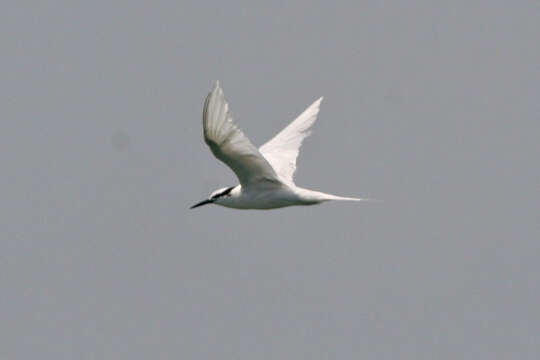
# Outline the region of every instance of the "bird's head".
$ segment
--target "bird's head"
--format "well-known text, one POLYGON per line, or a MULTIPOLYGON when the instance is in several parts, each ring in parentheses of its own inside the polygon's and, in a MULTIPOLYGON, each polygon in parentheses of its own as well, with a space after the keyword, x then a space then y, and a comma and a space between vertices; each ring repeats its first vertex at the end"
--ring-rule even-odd
POLYGON ((227 187, 221 188, 212 192, 209 197, 209 198, 198 203, 190 207, 190 209, 194 209, 195 208, 203 205, 215 203, 215 204, 222 205, 227 202, 228 199, 233 195, 232 191, 235 187, 233 186, 231 187, 227 187))

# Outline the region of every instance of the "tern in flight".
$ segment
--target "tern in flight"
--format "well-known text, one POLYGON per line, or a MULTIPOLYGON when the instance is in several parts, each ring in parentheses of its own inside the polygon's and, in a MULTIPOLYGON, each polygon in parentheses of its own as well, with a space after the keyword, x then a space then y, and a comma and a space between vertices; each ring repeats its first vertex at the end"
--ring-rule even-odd
POLYGON ((220 85, 218 81, 213 89, 205 100, 203 112, 203 128, 204 140, 216 157, 230 167, 239 179, 240 185, 225 187, 212 192, 209 198, 192 206, 191 209, 207 204, 214 204, 237 209, 272 209, 296 205, 313 205, 332 200, 358 201, 369 200, 349 197, 343 197, 306 189, 296 186, 293 180, 293 176, 296 169, 296 161, 302 141, 311 133, 310 129, 316 119, 322 99, 318 99, 292 122, 274 137, 258 149, 254 146, 232 119, 220 85))

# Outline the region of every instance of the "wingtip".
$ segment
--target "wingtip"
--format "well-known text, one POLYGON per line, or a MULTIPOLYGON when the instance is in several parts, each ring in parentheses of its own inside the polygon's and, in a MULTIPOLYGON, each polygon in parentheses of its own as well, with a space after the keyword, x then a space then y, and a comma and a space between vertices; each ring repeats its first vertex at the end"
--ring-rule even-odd
POLYGON ((307 111, 309 109, 316 109, 318 112, 318 110, 320 107, 322 100, 323 102, 324 97, 322 95, 321 97, 314 101, 306 110, 307 111))
POLYGON ((321 96, 321 97, 317 99, 314 103, 319 109, 320 107, 320 106, 324 98, 324 96, 321 96))
POLYGON ((223 96, 223 91, 220 85, 220 81, 218 80, 217 79, 213 88, 209 94, 209 96, 213 96, 212 95, 216 96, 216 94, 219 96, 223 96))

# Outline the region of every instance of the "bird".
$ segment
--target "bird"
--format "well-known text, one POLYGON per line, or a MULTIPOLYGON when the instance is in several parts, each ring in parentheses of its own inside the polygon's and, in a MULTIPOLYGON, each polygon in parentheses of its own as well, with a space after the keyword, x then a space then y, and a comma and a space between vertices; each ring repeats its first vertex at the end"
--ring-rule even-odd
POLYGON ((312 205, 330 201, 368 201, 372 199, 339 196, 299 187, 294 183, 293 176, 296 170, 296 162, 303 140, 311 134, 311 128, 317 117, 323 97, 314 102, 292 122, 266 143, 257 149, 233 120, 222 89, 217 80, 214 87, 208 95, 204 103, 202 120, 204 140, 216 158, 220 160, 232 169, 238 178, 240 185, 221 188, 212 192, 208 198, 190 207, 192 209, 208 204, 214 204, 236 209, 274 209, 298 205, 312 205))

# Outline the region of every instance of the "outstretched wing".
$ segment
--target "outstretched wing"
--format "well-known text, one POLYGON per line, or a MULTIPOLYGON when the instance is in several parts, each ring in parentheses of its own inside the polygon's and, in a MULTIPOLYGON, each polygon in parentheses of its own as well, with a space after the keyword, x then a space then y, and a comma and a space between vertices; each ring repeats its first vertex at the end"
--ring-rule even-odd
POLYGON ((291 123, 269 141, 259 148, 259 150, 272 166, 276 173, 284 180, 293 184, 293 176, 296 169, 296 160, 299 153, 299 149, 304 139, 312 133, 310 129, 316 120, 323 97, 321 97, 311 105, 291 123))
POLYGON ((229 166, 237 176, 243 188, 262 181, 279 182, 277 175, 273 168, 257 149, 249 140, 233 121, 229 111, 228 106, 218 81, 215 86, 206 99, 203 112, 203 123, 204 137, 205 141, 215 156, 229 166))

